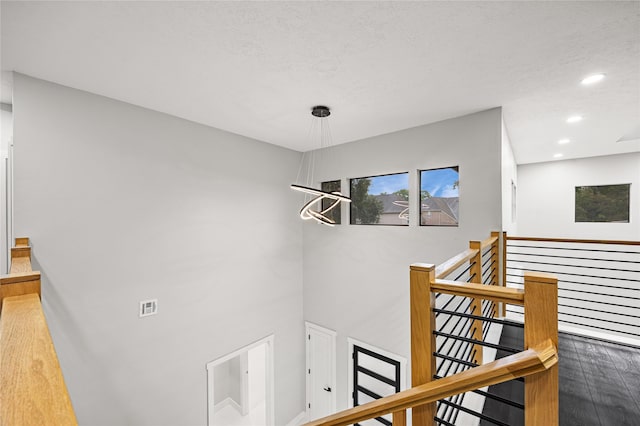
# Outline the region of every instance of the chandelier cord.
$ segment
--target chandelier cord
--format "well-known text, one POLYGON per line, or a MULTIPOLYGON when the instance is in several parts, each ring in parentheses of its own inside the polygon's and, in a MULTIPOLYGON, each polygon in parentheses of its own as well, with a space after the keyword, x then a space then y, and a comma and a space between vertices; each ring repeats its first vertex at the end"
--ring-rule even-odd
MULTIPOLYGON (((314 157, 313 153, 315 150, 307 151, 302 153, 302 157, 299 166, 296 178, 296 183, 304 183, 305 186, 311 186, 313 177, 311 171, 311 165, 314 161, 314 157), (307 167, 305 181, 302 181, 302 170, 306 163, 307 167)), ((316 124, 316 119, 312 117, 310 120, 310 124, 308 127, 308 131, 307 140, 312 141, 312 138, 316 124)), ((311 195, 305 193, 305 202, 311 198, 311 195)))
POLYGON ((312 110, 312 115, 320 120, 313 118, 309 129, 309 139, 318 134, 320 141, 320 148, 303 152, 295 184, 290 184, 291 189, 305 193, 305 203, 300 211, 300 217, 304 220, 314 219, 316 222, 330 226, 334 226, 336 222, 325 214, 338 206, 341 202, 350 203, 351 199, 339 191, 323 190, 321 182, 315 182, 317 172, 321 180, 325 178, 326 166, 318 163, 328 159, 332 156, 331 152, 325 152, 330 148, 332 143, 329 125, 327 118, 330 114, 329 108, 322 106, 315 106, 312 110), (300 185, 302 172, 303 166, 307 166, 305 185, 300 185), (316 184, 320 185, 320 189, 315 189, 316 184))

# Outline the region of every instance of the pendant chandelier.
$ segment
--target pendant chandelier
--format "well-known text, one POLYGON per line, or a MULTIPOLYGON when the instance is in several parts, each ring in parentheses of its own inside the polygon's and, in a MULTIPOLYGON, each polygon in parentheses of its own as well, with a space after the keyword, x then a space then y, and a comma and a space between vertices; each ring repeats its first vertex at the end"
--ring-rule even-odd
POLYGON ((321 224, 331 226, 335 226, 335 221, 326 214, 339 205, 341 201, 349 203, 351 199, 337 191, 329 192, 313 188, 316 183, 314 174, 317 166, 321 167, 321 157, 326 150, 331 144, 331 137, 328 122, 328 118, 330 114, 330 109, 325 106, 314 106, 311 112, 313 116, 319 119, 312 122, 310 137, 314 132, 315 125, 319 120, 320 146, 320 150, 304 154, 297 177, 296 184, 291 184, 291 189, 305 193, 305 202, 299 213, 302 220, 308 220, 312 219, 321 224), (307 168, 306 177, 304 184, 299 184, 303 165, 307 156, 309 157, 306 163, 307 168), (328 205, 323 201, 328 200, 328 205))

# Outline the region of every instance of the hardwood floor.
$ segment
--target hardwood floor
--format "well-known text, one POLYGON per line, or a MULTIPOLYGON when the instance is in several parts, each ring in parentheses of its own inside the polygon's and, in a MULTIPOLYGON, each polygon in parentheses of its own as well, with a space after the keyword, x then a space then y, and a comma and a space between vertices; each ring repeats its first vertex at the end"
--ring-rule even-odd
MULTIPOLYGON (((559 370, 560 426, 640 426, 640 349, 628 347, 565 333, 559 333, 559 370)), ((511 426, 524 425, 522 410, 487 398, 483 412, 484 414, 511 426)), ((524 395, 524 383, 513 381, 490 387, 489 392, 522 403, 524 395)), ((505 326, 500 344, 517 348, 523 348, 522 329, 505 326)), ((493 425, 493 423, 483 420, 480 425, 493 425)), ((510 355, 499 351, 498 357, 510 355)))

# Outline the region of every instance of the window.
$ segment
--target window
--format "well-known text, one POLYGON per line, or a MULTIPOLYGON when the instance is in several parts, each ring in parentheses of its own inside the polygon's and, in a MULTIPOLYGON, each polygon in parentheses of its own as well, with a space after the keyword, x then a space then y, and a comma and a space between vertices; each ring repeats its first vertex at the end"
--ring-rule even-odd
POLYGON ((621 184, 617 185, 585 186, 575 187, 575 222, 606 222, 629 223, 630 213, 630 184, 621 184))
POLYGON ((402 173, 385 175, 350 179, 350 196, 352 201, 350 205, 350 224, 404 225, 408 227, 409 217, 409 206, 408 173, 402 173))
POLYGON ((459 167, 451 167, 420 171, 420 225, 429 226, 458 226, 459 220, 459 167))
MULTIPOLYGON (((333 181, 321 182, 321 190, 327 192, 341 192, 341 180, 337 180, 333 181)), ((337 205, 326 213, 327 217, 335 222, 335 224, 341 224, 341 204, 343 203, 338 203, 337 205)), ((335 200, 323 198, 321 207, 323 211, 330 207, 335 201, 335 200)))

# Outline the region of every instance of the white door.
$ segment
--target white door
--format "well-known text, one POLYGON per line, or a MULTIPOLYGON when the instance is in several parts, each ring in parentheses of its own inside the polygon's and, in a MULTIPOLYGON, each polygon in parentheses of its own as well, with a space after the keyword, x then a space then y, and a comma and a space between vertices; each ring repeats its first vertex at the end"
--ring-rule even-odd
POLYGON ((310 323, 306 323, 306 335, 307 339, 306 343, 307 363, 307 419, 311 420, 323 417, 336 412, 336 392, 335 385, 336 381, 335 364, 335 344, 336 332, 310 323))
POLYGON ((248 357, 250 351, 243 352, 240 356, 241 385, 241 398, 240 405, 242 417, 248 415, 250 410, 249 401, 250 390, 249 389, 249 380, 250 382, 249 373, 249 364, 248 357))

